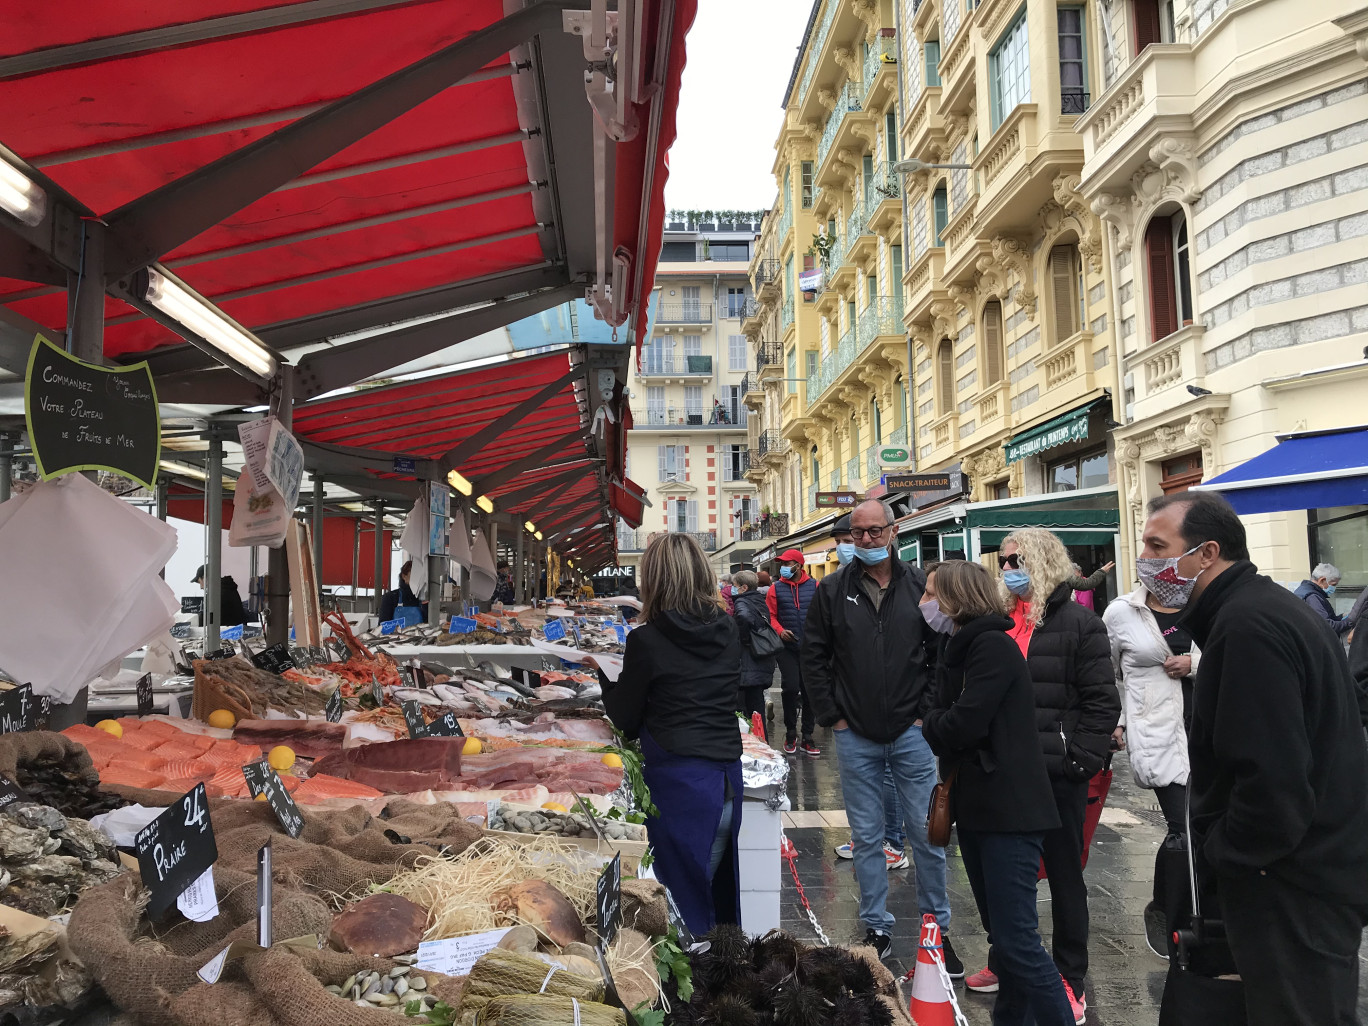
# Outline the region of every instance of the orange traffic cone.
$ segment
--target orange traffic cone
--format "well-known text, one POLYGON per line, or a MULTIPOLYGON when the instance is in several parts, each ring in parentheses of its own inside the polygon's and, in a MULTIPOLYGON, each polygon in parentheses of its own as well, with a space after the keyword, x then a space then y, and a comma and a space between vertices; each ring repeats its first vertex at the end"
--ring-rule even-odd
POLYGON ((759 712, 752 713, 751 728, 752 734, 756 736, 762 741, 767 741, 763 721, 759 712))
POLYGON ((909 1007, 910 1016, 917 1026, 955 1026, 958 1009, 952 989, 936 963, 944 958, 940 929, 933 914, 923 915, 923 921, 909 1007))

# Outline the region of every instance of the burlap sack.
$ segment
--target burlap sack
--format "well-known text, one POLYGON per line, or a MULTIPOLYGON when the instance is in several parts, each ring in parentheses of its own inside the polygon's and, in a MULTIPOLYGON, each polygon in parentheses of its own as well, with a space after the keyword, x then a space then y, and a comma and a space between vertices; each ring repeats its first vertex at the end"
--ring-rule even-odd
POLYGON ((16 779, 17 766, 29 764, 60 765, 69 771, 90 775, 93 782, 99 778, 94 768, 90 756, 83 746, 58 733, 45 731, 0 734, 0 774, 12 781, 16 779))
MULTIPOLYGON (((172 998, 198 984, 197 971, 232 940, 254 940, 256 908, 255 877, 216 865, 215 880, 221 915, 203 925, 182 920, 159 934, 143 917, 147 896, 134 872, 83 893, 72 913, 67 935, 73 953, 86 965, 116 1005, 147 1026, 201 1026, 207 1019, 184 1021, 172 1009, 172 998)), ((275 893, 272 924, 279 938, 327 932, 332 914, 321 900, 299 892, 282 889, 275 893)), ((241 979, 239 968, 230 963, 218 988, 241 979)), ((273 1022, 251 1022, 249 1026, 274 1026, 273 1022)), ((227 1025, 214 1015, 217 1026, 240 1026, 235 1022, 227 1025)))
POLYGON ((623 928, 611 947, 620 965, 611 969, 617 991, 622 1002, 628 1009, 633 1009, 644 1003, 652 1007, 659 996, 659 976, 655 967, 653 943, 648 936, 636 930, 623 928), (631 963, 627 967, 622 962, 631 963))
POLYGON ((668 909, 664 886, 657 880, 630 880, 624 879, 621 884, 622 924, 650 937, 664 936, 668 931, 668 909))
MULTIPOLYGON (((240 966, 229 965, 220 981, 212 985, 197 980, 185 992, 169 997, 169 1011, 178 1026, 282 1026, 251 984, 242 979, 240 966)), ((149 1020, 137 1019, 139 1026, 148 1026, 149 1020)))

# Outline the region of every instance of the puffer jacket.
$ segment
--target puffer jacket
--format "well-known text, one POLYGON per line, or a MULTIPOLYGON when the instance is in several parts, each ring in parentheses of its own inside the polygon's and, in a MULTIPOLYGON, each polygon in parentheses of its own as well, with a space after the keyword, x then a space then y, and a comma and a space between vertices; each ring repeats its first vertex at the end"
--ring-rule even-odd
POLYGON ((741 687, 761 686, 768 687, 772 682, 777 660, 775 656, 757 657, 751 649, 750 636, 753 629, 770 626, 765 597, 756 590, 735 594, 735 620, 738 630, 741 652, 741 687))
POLYGON ((1110 737, 1120 719, 1121 703, 1113 672, 1106 626, 1094 612, 1070 600, 1072 590, 1066 582, 1058 586, 1047 600, 1044 620, 1034 629, 1026 657, 1036 694, 1037 725, 1047 768, 1052 778, 1087 779, 1103 768, 1110 749, 1110 737))
MULTIPOLYGON (((1166 675, 1163 662, 1173 655, 1146 603, 1147 590, 1142 586, 1110 603, 1102 617, 1109 634, 1114 675, 1123 697, 1123 715, 1129 759, 1137 785, 1148 788, 1188 783, 1189 763, 1181 682, 1166 675)), ((1192 662, 1191 677, 1196 675, 1200 659, 1200 650, 1194 643, 1189 654, 1192 662)))

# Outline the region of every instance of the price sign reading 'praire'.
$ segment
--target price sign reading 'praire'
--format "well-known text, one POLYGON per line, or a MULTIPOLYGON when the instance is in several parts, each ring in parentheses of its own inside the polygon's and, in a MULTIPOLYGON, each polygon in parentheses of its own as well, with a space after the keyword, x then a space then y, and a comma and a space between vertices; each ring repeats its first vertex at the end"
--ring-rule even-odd
POLYGON ((40 473, 45 480, 76 471, 105 470, 128 477, 150 489, 154 486, 160 454, 160 421, 155 387, 147 362, 126 367, 108 368, 80 361, 40 335, 35 338, 28 362, 25 385, 25 408, 27 428, 40 473))

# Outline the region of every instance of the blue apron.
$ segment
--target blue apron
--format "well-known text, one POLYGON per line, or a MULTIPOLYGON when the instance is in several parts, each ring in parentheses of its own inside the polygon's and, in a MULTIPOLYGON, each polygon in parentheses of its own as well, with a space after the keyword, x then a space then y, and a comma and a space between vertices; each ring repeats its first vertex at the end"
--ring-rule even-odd
POLYGON ((669 753, 656 744, 644 728, 639 734, 644 757, 643 776, 660 817, 647 817, 646 827, 655 858, 654 870, 659 880, 668 887, 691 932, 700 937, 719 922, 739 924, 740 914, 737 845, 742 814, 743 790, 740 759, 727 763, 669 753), (722 820, 728 787, 732 796, 730 836, 715 874, 709 874, 714 839, 722 820))

